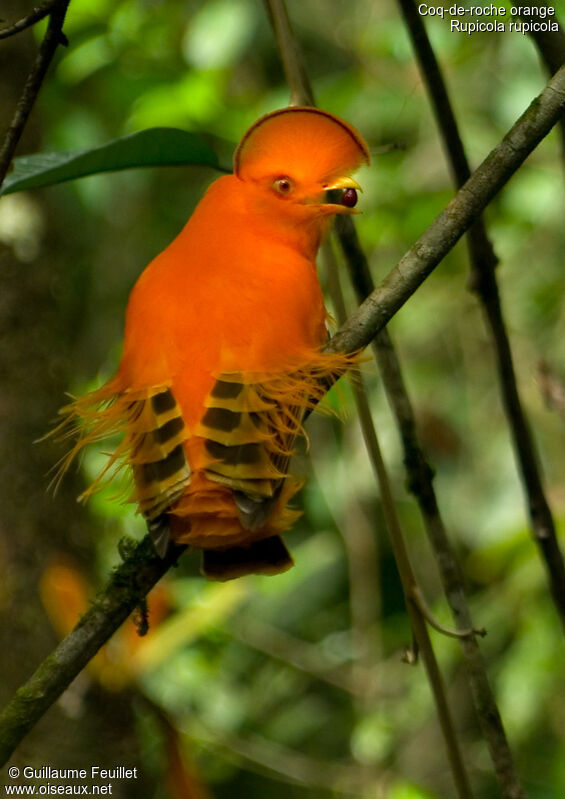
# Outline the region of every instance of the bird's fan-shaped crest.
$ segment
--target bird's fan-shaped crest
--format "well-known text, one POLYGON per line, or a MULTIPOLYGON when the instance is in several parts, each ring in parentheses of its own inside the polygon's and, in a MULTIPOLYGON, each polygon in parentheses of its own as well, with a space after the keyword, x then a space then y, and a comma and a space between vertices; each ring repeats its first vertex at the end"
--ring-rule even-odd
POLYGON ((288 107, 263 116, 245 133, 234 155, 234 173, 243 180, 254 180, 275 174, 289 175, 298 180, 310 180, 314 173, 317 179, 326 181, 353 171, 363 164, 368 164, 370 159, 367 144, 350 125, 330 113, 309 107, 288 107))

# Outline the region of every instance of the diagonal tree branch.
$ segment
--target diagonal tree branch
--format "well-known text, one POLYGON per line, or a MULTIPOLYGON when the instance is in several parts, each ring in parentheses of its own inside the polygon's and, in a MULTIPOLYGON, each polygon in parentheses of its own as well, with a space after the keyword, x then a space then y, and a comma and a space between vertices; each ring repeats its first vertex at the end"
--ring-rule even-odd
POLYGON ((333 352, 354 352, 367 346, 431 273, 438 264, 459 240, 483 210, 559 120, 565 108, 565 67, 562 67, 551 79, 542 93, 534 100, 501 141, 490 153, 443 210, 376 289, 371 293, 338 331, 326 347, 333 352))
MULTIPOLYGON (((332 351, 354 352, 366 346, 406 301, 459 239, 477 216, 557 122, 565 107, 565 66, 552 79, 547 86, 444 210, 386 278, 349 319, 332 340, 332 351)), ((26 684, 22 686, 0 716, 0 765, 5 762, 21 740, 70 683, 96 651, 110 636, 179 556, 178 550, 164 561, 157 559, 147 537, 116 572, 109 586, 75 628, 44 661, 26 684)))

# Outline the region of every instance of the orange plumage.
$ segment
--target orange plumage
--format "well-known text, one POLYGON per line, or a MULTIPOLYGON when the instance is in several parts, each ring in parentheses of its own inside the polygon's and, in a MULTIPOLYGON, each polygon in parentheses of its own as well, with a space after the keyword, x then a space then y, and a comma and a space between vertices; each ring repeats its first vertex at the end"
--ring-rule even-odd
POLYGON ((147 521, 158 552, 165 552, 170 539, 204 550, 204 574, 215 579, 226 579, 248 573, 279 573, 293 564, 278 534, 289 527, 295 515, 287 505, 297 486, 288 473, 288 464, 304 411, 321 393, 319 378, 344 371, 350 360, 345 356, 323 354, 326 314, 314 263, 322 235, 334 213, 351 213, 356 183, 349 174, 369 159, 367 146, 355 130, 331 114, 310 108, 286 108, 263 117, 245 134, 235 154, 233 175, 221 177, 211 185, 179 236, 145 269, 133 289, 127 307, 123 355, 116 375, 105 386, 64 408, 64 424, 79 422, 81 434, 65 464, 85 445, 120 430, 125 436, 87 496, 115 466, 125 462, 132 467, 135 487, 133 497, 147 521))

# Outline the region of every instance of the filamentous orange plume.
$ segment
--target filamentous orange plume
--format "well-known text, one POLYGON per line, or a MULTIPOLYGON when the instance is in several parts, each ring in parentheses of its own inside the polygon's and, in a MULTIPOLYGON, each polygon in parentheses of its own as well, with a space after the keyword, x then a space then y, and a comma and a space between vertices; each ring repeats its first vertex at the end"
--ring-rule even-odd
POLYGON ((329 113, 310 108, 291 107, 261 117, 244 136, 235 153, 234 173, 213 182, 179 236, 144 270, 133 289, 127 307, 123 355, 116 375, 103 387, 61 409, 65 417, 61 427, 78 432, 78 440, 64 463, 64 469, 82 447, 120 431, 123 441, 110 456, 105 470, 83 496, 89 496, 121 464, 132 468, 136 505, 147 521, 157 551, 164 555, 171 540, 203 549, 203 572, 211 579, 227 579, 249 573, 275 574, 287 570, 293 563, 280 537, 298 515, 287 506, 298 485, 289 474, 289 462, 305 411, 321 396, 320 379, 342 373, 351 362, 346 356, 323 354, 326 313, 314 263, 321 238, 334 213, 353 213, 358 185, 349 175, 370 158, 366 144, 351 126, 329 113))

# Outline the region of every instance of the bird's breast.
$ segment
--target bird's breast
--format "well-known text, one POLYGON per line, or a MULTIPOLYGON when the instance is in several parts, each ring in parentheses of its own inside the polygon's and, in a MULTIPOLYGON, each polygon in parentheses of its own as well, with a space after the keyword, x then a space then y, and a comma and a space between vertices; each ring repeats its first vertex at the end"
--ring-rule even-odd
POLYGON ((225 372, 285 372, 310 359, 319 349, 325 338, 325 310, 315 264, 285 243, 248 230, 234 230, 227 226, 213 238, 206 237, 207 229, 187 226, 178 238, 147 267, 134 288, 128 305, 124 354, 120 370, 128 384, 135 387, 171 382, 178 387, 179 399, 189 420, 196 418, 213 379, 225 372))

